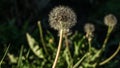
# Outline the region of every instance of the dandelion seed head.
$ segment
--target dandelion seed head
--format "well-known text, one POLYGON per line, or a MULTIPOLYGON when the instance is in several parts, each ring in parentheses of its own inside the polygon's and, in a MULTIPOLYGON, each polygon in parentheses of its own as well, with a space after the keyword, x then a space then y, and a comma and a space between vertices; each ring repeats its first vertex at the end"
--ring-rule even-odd
POLYGON ((76 15, 72 9, 66 6, 59 6, 54 8, 52 8, 54 9, 50 12, 49 17, 50 26, 56 30, 64 29, 65 30, 69 29, 75 25, 77 21, 76 20, 77 16, 76 18, 76 15))
POLYGON ((113 14, 109 14, 104 17, 104 21, 105 25, 112 27, 113 27, 117 24, 117 20, 115 16, 113 14))
POLYGON ((89 23, 87 23, 86 25, 85 23, 84 30, 86 33, 91 33, 95 31, 95 28, 93 24, 89 23))

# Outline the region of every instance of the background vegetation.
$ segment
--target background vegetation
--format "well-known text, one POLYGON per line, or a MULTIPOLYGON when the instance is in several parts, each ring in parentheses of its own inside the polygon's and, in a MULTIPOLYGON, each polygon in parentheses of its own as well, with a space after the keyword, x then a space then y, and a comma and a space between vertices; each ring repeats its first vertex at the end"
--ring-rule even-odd
MULTIPOLYGON (((76 13, 78 18, 78 22, 76 26, 72 28, 72 36, 76 36, 74 38, 75 41, 77 41, 85 34, 83 30, 84 30, 83 27, 84 26, 86 22, 90 22, 94 24, 95 24, 96 29, 95 34, 95 39, 98 41, 94 43, 96 44, 100 43, 99 44, 98 46, 94 46, 99 49, 101 44, 103 43, 103 39, 104 39, 106 35, 107 27, 105 26, 104 25, 103 19, 105 15, 110 13, 114 14, 117 18, 118 22, 117 25, 113 31, 107 45, 105 53, 104 53, 102 58, 104 59, 110 56, 117 48, 120 41, 120 25, 119 21, 120 17, 120 0, 75 0, 64 0, 60 1, 56 0, 27 0, 23 1, 13 0, 0 0, 0 60, 2 59, 5 54, 6 51, 7 53, 1 65, 2 68, 8 68, 8 66, 12 68, 20 67, 23 68, 37 68, 41 66, 41 67, 46 68, 51 67, 52 61, 54 61, 49 59, 55 59, 52 57, 48 57, 48 60, 42 58, 45 58, 48 56, 40 56, 42 59, 37 56, 36 56, 30 48, 28 44, 28 42, 26 38, 26 34, 27 32, 30 33, 31 36, 34 37, 38 44, 42 44, 41 39, 39 34, 39 30, 37 24, 37 23, 40 19, 41 23, 43 32, 43 36, 46 43, 46 44, 54 47, 53 49, 55 49, 58 47, 56 46, 59 39, 58 40, 57 32, 50 28, 49 26, 48 19, 48 15, 52 8, 58 5, 66 5, 74 9, 76 13), (51 41, 53 41, 56 43, 51 43, 51 41), (5 49, 9 48, 9 50, 8 51, 5 49), (20 60, 21 58, 22 60, 22 61, 20 60), (43 61, 45 62, 40 62, 43 61)), ((118 53, 117 56, 113 58, 110 62, 100 67, 101 68, 119 68, 120 59, 120 55, 118 53)), ((55 51, 53 50, 52 52, 52 47, 49 49, 48 50, 51 55, 51 56, 55 56, 55 54, 51 54, 55 51)), ((60 67, 64 64, 62 64, 58 66, 60 67)), ((44 46, 40 45, 41 48, 44 48, 42 47, 44 46)), ((61 60, 61 61, 66 62, 65 60, 61 60)))

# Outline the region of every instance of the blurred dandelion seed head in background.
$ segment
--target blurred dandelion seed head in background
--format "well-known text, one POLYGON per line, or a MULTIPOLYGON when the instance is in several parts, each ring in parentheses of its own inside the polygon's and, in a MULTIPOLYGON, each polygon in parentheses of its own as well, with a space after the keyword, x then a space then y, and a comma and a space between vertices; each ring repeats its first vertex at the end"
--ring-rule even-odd
POLYGON ((94 30, 95 32, 95 26, 94 25, 90 23, 86 23, 84 27, 84 31, 86 32, 86 38, 88 38, 88 41, 91 41, 94 35, 93 34, 94 30))
POLYGON ((104 17, 104 21, 105 25, 112 27, 113 27, 117 24, 117 20, 115 16, 113 14, 109 14, 104 17))
POLYGON ((85 23, 84 30, 86 33, 91 33, 95 31, 95 26, 93 24, 89 23, 87 23, 86 25, 85 23))
POLYGON ((54 8, 52 8, 54 9, 50 12, 49 17, 50 26, 56 30, 62 30, 60 29, 66 30, 70 29, 72 27, 76 24, 77 20, 75 19, 77 19, 76 15, 72 9, 66 6, 59 6, 54 8))

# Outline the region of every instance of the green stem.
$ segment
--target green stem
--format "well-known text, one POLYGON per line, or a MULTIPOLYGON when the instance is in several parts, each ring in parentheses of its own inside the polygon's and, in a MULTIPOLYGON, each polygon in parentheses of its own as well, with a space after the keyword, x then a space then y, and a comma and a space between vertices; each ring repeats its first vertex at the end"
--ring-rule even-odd
POLYGON ((5 57, 6 56, 10 46, 10 44, 9 44, 2 58, 0 62, 0 68, 1 68, 1 65, 5 57))
POLYGON ((73 60, 70 52, 68 40, 67 36, 65 36, 65 41, 68 53, 68 54, 70 58, 70 65, 69 63, 70 67, 71 68, 73 67, 73 60))
POLYGON ((73 67, 73 68, 77 68, 79 65, 88 54, 87 53, 76 63, 73 67))
POLYGON ((23 50, 24 46, 22 44, 20 51, 19 58, 18 59, 18 63, 17 67, 20 68, 21 68, 22 58, 23 50))
POLYGON ((56 55, 52 68, 55 68, 57 63, 58 58, 60 53, 60 51, 62 44, 63 32, 62 28, 60 31, 60 35, 58 47, 56 55))
POLYGON ((105 64, 115 57, 118 53, 120 49, 120 42, 119 45, 115 52, 108 58, 105 60, 99 63, 101 64, 98 65, 104 65, 105 64))
MULTIPOLYGON (((100 56, 102 55, 103 51, 104 51, 109 38, 111 33, 113 29, 113 27, 108 26, 107 34, 102 46, 100 56)), ((102 62, 101 62, 100 65, 104 63, 102 62)), ((99 59, 98 61, 100 61, 99 59)))
POLYGON ((85 36, 84 35, 80 41, 79 45, 81 45, 84 40, 85 40, 85 36))
POLYGON ((102 46, 103 51, 104 50, 108 40, 111 33, 113 29, 112 27, 108 27, 108 29, 106 37, 102 46))
POLYGON ((46 54, 48 55, 48 52, 43 38, 43 33, 41 23, 42 22, 38 21, 38 27, 39 29, 41 42, 43 46, 43 48, 46 54))
POLYGON ((27 59, 30 53, 30 49, 29 47, 27 54, 26 53, 26 57, 27 59))
POLYGON ((88 40, 89 47, 89 51, 91 54, 91 40, 88 40))

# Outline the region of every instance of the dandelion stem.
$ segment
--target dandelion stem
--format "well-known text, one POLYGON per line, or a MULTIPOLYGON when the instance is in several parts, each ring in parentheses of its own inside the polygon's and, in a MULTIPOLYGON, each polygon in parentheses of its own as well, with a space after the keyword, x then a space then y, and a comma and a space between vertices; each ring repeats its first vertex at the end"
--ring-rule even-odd
POLYGON ((63 30, 61 28, 60 33, 60 35, 58 47, 56 55, 52 68, 55 68, 57 63, 58 58, 59 56, 62 43, 63 34, 63 30))
POLYGON ((98 65, 104 65, 105 64, 115 57, 118 53, 120 49, 120 42, 119 45, 115 52, 108 58, 105 60, 99 63, 101 64, 98 65))
POLYGON ((88 40, 89 47, 89 51, 91 54, 91 40, 88 40))
POLYGON ((106 37, 102 46, 103 51, 104 50, 108 40, 111 33, 113 29, 112 27, 108 27, 108 29, 106 37))
POLYGON ((43 46, 43 48, 46 54, 48 55, 48 52, 44 41, 43 36, 42 27, 40 21, 38 21, 38 26, 40 34, 41 42, 43 46))
POLYGON ((70 52, 68 40, 67 35, 65 35, 65 40, 66 46, 68 53, 68 54, 70 58, 70 65, 69 63, 70 67, 71 68, 73 67, 73 60, 70 52))

